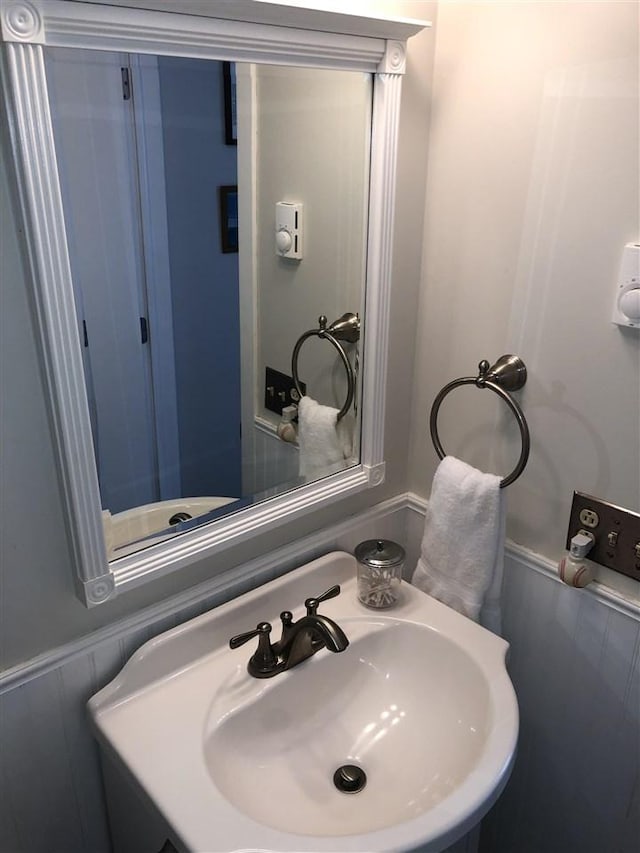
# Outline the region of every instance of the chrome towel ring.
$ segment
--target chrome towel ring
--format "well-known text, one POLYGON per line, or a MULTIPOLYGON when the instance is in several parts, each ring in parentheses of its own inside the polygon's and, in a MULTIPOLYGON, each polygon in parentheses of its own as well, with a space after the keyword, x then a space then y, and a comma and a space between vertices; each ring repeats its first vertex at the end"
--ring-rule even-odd
POLYGON ((489 388, 505 400, 517 420, 521 434, 522 448, 519 459, 513 471, 499 483, 501 488, 508 486, 518 478, 526 466, 530 450, 530 434, 524 414, 518 403, 512 398, 509 392, 521 389, 526 382, 527 372, 525 364, 517 355, 503 355, 492 366, 486 359, 479 363, 479 372, 477 377, 465 377, 454 380, 445 386, 436 397, 433 403, 430 416, 430 431, 433 444, 440 459, 447 455, 439 439, 437 428, 437 416, 442 401, 451 390, 464 385, 474 384, 479 388, 489 388))
POLYGON ((315 336, 329 341, 339 354, 347 376, 347 397, 337 416, 338 421, 349 411, 353 401, 356 381, 354 370, 340 341, 357 342, 360 336, 360 321, 358 315, 347 312, 327 327, 327 318, 323 314, 319 318, 319 328, 309 330, 301 335, 294 347, 292 355, 292 364, 291 368, 294 385, 299 395, 303 397, 298 374, 298 356, 303 343, 310 337, 315 336))

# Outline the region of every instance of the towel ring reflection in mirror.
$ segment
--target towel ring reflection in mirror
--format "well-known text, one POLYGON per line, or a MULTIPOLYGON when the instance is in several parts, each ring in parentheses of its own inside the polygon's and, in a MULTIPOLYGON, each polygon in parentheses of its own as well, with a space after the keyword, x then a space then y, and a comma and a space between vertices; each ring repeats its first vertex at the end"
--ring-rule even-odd
POLYGON ((360 339, 360 321, 357 314, 347 312, 327 327, 327 318, 324 314, 319 317, 319 328, 309 330, 301 335, 295 344, 292 355, 292 364, 291 368, 294 385, 299 395, 303 397, 298 374, 298 359, 300 350, 304 342, 309 338, 315 336, 329 341, 337 351, 345 370, 347 378, 347 394, 345 402, 337 416, 338 421, 350 410, 354 397, 356 381, 355 373, 344 348, 340 341, 355 343, 360 339))
POLYGON ((440 441, 437 429, 437 419, 440 405, 449 392, 458 387, 472 384, 479 388, 488 388, 504 399, 516 418, 520 431, 522 447, 520 457, 513 471, 500 482, 501 489, 508 486, 518 478, 526 466, 530 450, 530 436, 527 422, 523 412, 518 403, 514 400, 509 392, 520 390, 526 382, 527 372, 525 364, 517 355, 503 355, 491 367, 486 359, 479 363, 479 372, 477 377, 463 377, 455 380, 443 387, 434 400, 430 415, 430 431, 433 444, 439 458, 443 459, 447 454, 440 441))

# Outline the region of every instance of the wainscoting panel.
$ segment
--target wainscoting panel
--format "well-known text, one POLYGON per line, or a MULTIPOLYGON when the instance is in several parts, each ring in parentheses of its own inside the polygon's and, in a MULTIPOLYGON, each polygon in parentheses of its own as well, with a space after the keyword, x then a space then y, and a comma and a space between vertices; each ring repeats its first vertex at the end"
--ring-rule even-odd
POLYGON ((91 660, 87 657, 78 659, 2 696, 2 790, 1 795, 3 822, 10 821, 13 831, 12 845, 2 849, 8 853, 38 851, 91 851, 97 853, 108 853, 110 846, 96 752, 83 715, 85 699, 93 693, 91 660))
POLYGON ((535 567, 530 559, 512 549, 506 560, 503 596, 504 636, 510 643, 509 671, 517 693, 521 717, 519 749, 513 774, 500 800, 483 822, 481 853, 636 853, 640 836, 640 620, 633 608, 619 607, 594 593, 593 586, 583 591, 566 587, 539 561, 535 567))
POLYGON ((274 431, 257 423, 253 432, 253 458, 243 460, 243 492, 247 494, 258 494, 280 485, 284 482, 294 482, 298 477, 299 453, 297 445, 281 440, 274 431))

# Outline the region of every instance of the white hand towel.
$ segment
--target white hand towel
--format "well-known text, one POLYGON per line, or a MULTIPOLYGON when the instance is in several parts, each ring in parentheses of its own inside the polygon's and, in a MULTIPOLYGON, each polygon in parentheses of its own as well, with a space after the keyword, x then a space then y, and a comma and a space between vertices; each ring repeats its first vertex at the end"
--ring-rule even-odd
POLYGON ((318 403, 308 396, 303 396, 298 403, 298 438, 300 451, 299 458, 299 475, 309 478, 328 474, 346 467, 346 460, 351 452, 348 439, 344 434, 340 424, 337 420, 338 410, 318 403))
POLYGON ((421 555, 412 578, 413 585, 474 620, 479 621, 495 633, 500 633, 500 596, 502 583, 505 528, 504 500, 498 476, 481 472, 454 457, 447 456, 443 459, 435 473, 425 521, 425 529, 421 547, 421 555))

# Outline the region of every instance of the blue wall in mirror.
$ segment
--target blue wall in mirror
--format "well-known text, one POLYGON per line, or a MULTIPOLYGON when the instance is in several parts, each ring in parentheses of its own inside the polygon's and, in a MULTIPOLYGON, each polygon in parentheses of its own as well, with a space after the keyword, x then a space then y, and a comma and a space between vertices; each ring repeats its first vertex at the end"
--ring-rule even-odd
POLYGON ((218 187, 237 183, 236 147, 225 144, 223 88, 221 63, 166 57, 158 59, 163 123, 168 222, 182 486, 183 496, 211 495, 214 482, 217 496, 241 496, 239 299, 237 255, 221 252, 218 187))
POLYGON ((84 367, 103 508, 116 513, 134 506, 180 497, 241 496, 239 303, 237 254, 223 254, 220 238, 219 187, 237 183, 236 147, 225 144, 222 63, 170 58, 138 58, 120 54, 69 49, 49 49, 47 68, 84 367))

